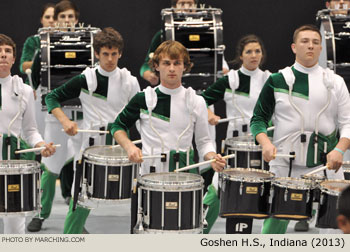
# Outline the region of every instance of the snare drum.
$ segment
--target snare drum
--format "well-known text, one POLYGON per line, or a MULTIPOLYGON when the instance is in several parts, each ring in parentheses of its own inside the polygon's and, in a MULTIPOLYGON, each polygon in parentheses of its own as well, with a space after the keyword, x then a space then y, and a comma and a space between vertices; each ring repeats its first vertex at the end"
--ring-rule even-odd
POLYGON ((163 22, 163 32, 165 40, 175 40, 181 42, 188 50, 191 60, 194 64, 190 73, 183 74, 183 83, 186 87, 190 86, 197 90, 201 90, 205 89, 211 84, 217 80, 218 71, 222 71, 222 65, 224 48, 223 41, 223 25, 221 17, 222 13, 221 9, 210 8, 208 9, 198 9, 194 12, 180 12, 173 9, 163 9, 161 13, 163 22))
POLYGON ((244 217, 257 218, 260 219, 269 217, 269 200, 271 181, 275 175, 270 172, 256 169, 246 168, 230 168, 232 169, 227 169, 222 172, 220 187, 221 192, 220 197, 220 217, 244 217))
POLYGON ((245 168, 249 168, 269 170, 268 165, 263 159, 262 152, 262 148, 260 145, 256 145, 253 136, 239 136, 231 138, 225 140, 226 148, 226 155, 234 153, 236 156, 228 161, 228 165, 233 168, 239 168, 237 167, 245 168))
MULTIPOLYGON (((100 29, 91 27, 85 27, 81 28, 74 28, 74 31, 66 31, 54 30, 54 28, 43 28, 39 29, 41 48, 41 93, 43 110, 46 110, 45 100, 45 96, 54 89, 60 86, 73 77, 79 74, 87 67, 93 67, 95 63, 95 58, 92 44, 93 42, 93 35, 97 33, 100 29)), ((81 104, 79 99, 77 98, 62 103, 62 106, 68 108, 80 108, 81 104)))
MULTIPOLYGON (((138 180, 139 192, 139 207, 142 213, 141 222, 137 224, 143 226, 143 233, 201 233, 203 229, 203 205, 202 201, 203 195, 203 180, 200 175, 189 173, 152 173, 141 176, 138 180)), ((134 233, 141 233, 140 229, 135 229, 134 233)))
POLYGON ((40 210, 40 166, 38 162, 26 160, 4 160, 0 162, 0 216, 15 215, 27 216, 37 214, 40 210))
POLYGON ((346 187, 350 185, 350 181, 346 180, 327 180, 322 182, 321 182, 320 186, 321 192, 320 204, 319 206, 317 219, 316 223, 316 227, 321 228, 330 228, 337 229, 338 227, 336 220, 338 214, 337 205, 337 201, 340 194, 342 190, 346 187))
POLYGON ((133 179, 137 177, 138 173, 138 165, 129 161, 126 151, 121 147, 101 146, 92 146, 85 149, 83 156, 83 184, 82 188, 86 189, 86 193, 89 200, 101 201, 115 203, 122 200, 130 199, 133 179))
POLYGON ((314 202, 319 202, 321 193, 320 188, 320 183, 326 179, 327 178, 323 175, 319 174, 313 174, 308 176, 302 175, 301 178, 311 182, 311 187, 313 191, 314 198, 313 199, 314 202))
POLYGON ((329 10, 320 10, 317 16, 317 20, 320 25, 320 31, 322 36, 323 50, 321 54, 320 61, 320 65, 324 67, 328 67, 338 74, 343 77, 349 89, 350 81, 350 16, 336 15, 329 15, 329 10))
POLYGON ((272 217, 282 219, 297 220, 301 220, 308 219, 312 217, 312 212, 313 194, 312 181, 303 179, 286 177, 282 177, 276 178, 272 181, 272 197, 271 213, 272 217))

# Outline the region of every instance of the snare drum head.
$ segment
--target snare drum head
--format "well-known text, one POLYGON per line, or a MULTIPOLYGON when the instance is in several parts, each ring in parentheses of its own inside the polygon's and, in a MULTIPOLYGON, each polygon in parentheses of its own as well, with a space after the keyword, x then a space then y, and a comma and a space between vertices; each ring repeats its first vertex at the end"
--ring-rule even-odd
POLYGON ((229 169, 225 169, 222 173, 222 175, 224 179, 226 178, 230 180, 234 180, 255 181, 269 180, 273 178, 274 174, 268 171, 258 169, 246 168, 231 168, 229 169))
POLYGON ((326 192, 328 192, 335 195, 339 195, 343 189, 344 189, 348 186, 350 186, 350 181, 348 180, 327 180, 320 183, 320 185, 321 191, 326 192))
POLYGON ((157 189, 167 189, 184 188, 201 189, 203 186, 203 179, 200 175, 196 174, 188 173, 184 173, 178 172, 180 173, 156 173, 146 174, 142 176, 138 179, 138 182, 145 187, 157 189))
POLYGON ((272 183, 278 186, 293 189, 310 189, 311 184, 312 186, 311 180, 305 179, 296 178, 288 177, 278 177, 280 178, 275 178, 273 182, 272 183))
POLYGON ((41 168, 38 162, 33 160, 1 160, 0 163, 0 174, 16 174, 20 173, 23 174, 28 173, 32 173, 37 171, 41 168))
POLYGON ((249 151, 252 150, 261 151, 262 149, 263 148, 259 145, 256 145, 255 142, 254 137, 249 135, 247 136, 241 136, 230 138, 225 140, 225 144, 235 150, 249 151))
POLYGON ((303 179, 315 181, 322 181, 326 179, 327 178, 323 175, 319 174, 313 174, 311 175, 307 175, 309 176, 303 175, 300 177, 303 179))
POLYGON ((122 147, 118 146, 119 147, 113 147, 108 145, 106 146, 92 146, 85 149, 83 155, 88 160, 103 164, 128 165, 132 165, 131 161, 129 161, 127 153, 122 147))

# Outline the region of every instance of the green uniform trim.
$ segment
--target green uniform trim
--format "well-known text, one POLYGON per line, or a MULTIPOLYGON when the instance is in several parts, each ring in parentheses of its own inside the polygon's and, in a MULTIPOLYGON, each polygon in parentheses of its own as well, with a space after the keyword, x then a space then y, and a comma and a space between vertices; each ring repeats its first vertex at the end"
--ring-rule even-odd
POLYGON ((218 218, 220 207, 220 201, 217 195, 217 191, 213 185, 208 185, 208 190, 203 200, 203 205, 207 205, 209 208, 207 212, 207 214, 205 218, 207 222, 208 226, 203 231, 204 234, 208 234, 215 223, 216 219, 218 218))
MULTIPOLYGON (((10 158, 11 160, 15 159, 15 152, 17 148, 17 139, 15 136, 11 136, 10 138, 10 142, 11 148, 10 150, 11 152, 10 158)), ((2 158, 3 160, 7 160, 8 158, 8 148, 7 148, 5 140, 8 136, 7 134, 3 134, 2 154, 2 158)), ((20 154, 20 159, 23 160, 35 160, 35 153, 33 152, 27 152, 29 153, 24 153, 20 154)), ((32 147, 26 143, 23 139, 20 139, 20 149, 28 149, 32 147)))
POLYGON ((230 90, 231 94, 232 92, 232 91, 229 84, 228 76, 224 76, 208 87, 201 95, 205 100, 208 106, 213 104, 223 99, 226 91, 230 90))
POLYGON ((40 49, 40 38, 38 35, 34 35, 27 38, 23 46, 22 54, 20 60, 19 68, 21 73, 25 74, 22 67, 23 63, 27 61, 33 61, 35 54, 36 51, 40 49))
POLYGON ((45 165, 45 169, 41 177, 41 190, 43 190, 43 192, 41 195, 41 200, 42 208, 40 214, 39 213, 40 218, 42 218, 47 219, 50 215, 54 198, 55 196, 56 180, 58 177, 58 175, 50 172, 45 165))
POLYGON ((289 223, 289 220, 280 219, 272 218, 268 218, 264 220, 262 231, 261 233, 264 234, 285 234, 289 223))
MULTIPOLYGON (((156 113, 152 112, 152 116, 159 119, 163 120, 167 122, 170 122, 170 118, 160 115, 156 113)), ((140 113, 143 113, 149 115, 149 111, 144 109, 140 109, 140 113)))
POLYGON ((64 227, 64 234, 82 234, 84 226, 90 212, 90 210, 86 208, 82 207, 78 205, 75 211, 73 211, 73 197, 70 202, 69 210, 65 220, 64 227))
MULTIPOLYGON (((176 168, 176 163, 174 159, 174 154, 176 154, 176 152, 175 150, 171 150, 169 154, 169 172, 173 172, 176 168)), ((179 155, 179 168, 185 167, 187 164, 186 165, 187 157, 187 152, 181 152, 180 150, 179 155)), ((194 151, 191 149, 189 153, 189 165, 191 165, 195 163, 194 160, 194 151)), ((188 172, 196 174, 198 174, 199 173, 198 168, 195 168, 193 169, 186 171, 188 172)))
POLYGON ((250 90, 250 83, 251 77, 247 75, 243 74, 239 69, 238 73, 239 79, 239 85, 237 89, 235 91, 236 94, 244 96, 248 96, 249 98, 250 90))
POLYGON ((235 94, 238 95, 249 97, 249 94, 248 94, 244 92, 235 91, 235 94))
MULTIPOLYGON (((102 100, 107 100, 107 97, 101 95, 96 93, 94 93, 91 95, 97 98, 104 99, 102 100)), ((82 92, 83 92, 89 95, 89 91, 85 89, 82 88, 82 92)))
POLYGON ((148 64, 150 57, 149 59, 149 54, 155 51, 160 44, 162 43, 163 39, 162 30, 159 30, 153 37, 149 48, 146 55, 144 62, 141 67, 140 70, 140 76, 143 77, 144 72, 147 71, 151 71, 151 69, 149 65, 148 64))

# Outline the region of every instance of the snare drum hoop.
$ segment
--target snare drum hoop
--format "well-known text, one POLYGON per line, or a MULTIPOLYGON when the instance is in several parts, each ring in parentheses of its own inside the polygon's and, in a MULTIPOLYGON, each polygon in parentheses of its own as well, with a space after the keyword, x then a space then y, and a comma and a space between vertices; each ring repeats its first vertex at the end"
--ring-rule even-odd
MULTIPOLYGON (((111 148, 111 146, 101 145, 94 145, 96 146, 91 146, 85 149, 83 153, 83 156, 91 163, 98 164, 96 165, 116 166, 130 166, 135 164, 130 161, 126 153, 125 154, 124 156, 121 155, 116 158, 112 156, 104 156, 99 154, 93 153, 89 153, 89 151, 100 148, 111 148)), ((121 148, 123 147, 114 147, 122 150, 122 152, 126 152, 121 148)))
POLYGON ((31 211, 19 212, 0 212, 0 216, 9 216, 13 217, 20 216, 24 217, 37 215, 40 211, 39 210, 40 206, 39 201, 36 205, 36 207, 37 209, 31 211))
POLYGON ((138 178, 138 183, 140 188, 142 189, 155 191, 172 192, 180 192, 202 190, 204 187, 203 183, 205 183, 203 179, 200 175, 196 174, 186 173, 175 173, 167 172, 169 173, 163 172, 165 173, 157 173, 145 174, 138 178), (149 177, 158 176, 164 176, 169 175, 181 176, 185 175, 191 179, 187 181, 161 181, 153 179, 149 179, 149 177))
POLYGON ((275 185, 282 188, 292 189, 301 190, 306 190, 313 189, 311 185, 312 185, 312 181, 307 179, 296 178, 292 177, 279 177, 272 180, 272 185, 275 185), (303 186, 291 184, 286 185, 281 183, 281 181, 303 181, 305 186, 303 186))
POLYGON ((274 179, 275 174, 271 172, 259 169, 249 168, 228 168, 230 169, 226 169, 221 173, 222 175, 222 179, 225 180, 235 181, 242 182, 258 183, 263 182, 269 182, 274 179), (267 174, 270 176, 267 178, 259 177, 251 178, 247 178, 240 176, 233 176, 229 174, 225 173, 225 171, 244 171, 255 172, 263 174, 267 174))
POLYGON ((262 147, 260 145, 256 145, 253 137, 251 136, 239 136, 237 137, 229 138, 225 140, 225 144, 229 147, 227 148, 231 150, 244 151, 253 151, 260 152, 262 151, 262 147))
POLYGON ((203 226, 201 223, 201 226, 197 228, 193 229, 175 230, 170 230, 152 229, 145 228, 143 229, 145 230, 141 231, 134 229, 134 233, 139 234, 199 234, 203 232, 203 226))
POLYGON ((39 173, 40 171, 40 165, 37 161, 29 160, 4 160, 0 161, 0 175, 13 175, 28 174, 39 173))
MULTIPOLYGON (((339 191, 330 189, 323 186, 329 182, 333 182, 337 183, 341 182, 342 183, 347 184, 347 186, 350 186, 350 181, 348 180, 332 179, 330 180, 326 180, 320 183, 320 186, 319 186, 322 193, 326 193, 326 194, 335 196, 339 196, 341 192, 341 190, 339 191)), ((344 189, 346 186, 343 188, 344 189)))

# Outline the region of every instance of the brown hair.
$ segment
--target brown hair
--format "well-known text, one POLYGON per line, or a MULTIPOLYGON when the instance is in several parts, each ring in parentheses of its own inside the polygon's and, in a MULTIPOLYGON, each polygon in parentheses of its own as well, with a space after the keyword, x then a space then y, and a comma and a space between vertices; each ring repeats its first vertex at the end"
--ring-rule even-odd
POLYGON ((76 21, 77 20, 79 20, 79 17, 80 13, 77 7, 72 1, 67 0, 63 0, 61 1, 55 5, 54 14, 54 20, 57 20, 58 14, 65 11, 70 9, 74 10, 75 14, 76 21))
POLYGON ((241 57, 243 52, 246 45, 250 43, 257 43, 260 45, 262 52, 262 58, 260 63, 260 67, 265 62, 266 58, 266 50, 262 41, 258 36, 253 34, 249 34, 242 37, 240 39, 237 44, 236 49, 236 55, 234 59, 229 63, 232 63, 236 69, 236 67, 239 68, 242 64, 242 60, 239 58, 241 57))
POLYGON ((124 42, 122 37, 120 33, 111 27, 106 27, 108 28, 105 28, 101 31, 97 33, 94 37, 93 47, 96 53, 99 54, 100 50, 102 47, 106 47, 110 49, 113 48, 117 48, 120 54, 122 53, 124 46, 124 42))
POLYGON ((6 35, 4 34, 0 34, 0 45, 6 45, 11 46, 13 50, 13 55, 15 59, 16 56, 16 45, 12 39, 6 35))
POLYGON ((46 3, 46 4, 42 6, 41 13, 40 19, 41 18, 43 18, 44 14, 48 8, 55 8, 55 4, 53 3, 46 3))
POLYGON ((166 55, 170 57, 170 59, 178 59, 182 58, 184 63, 185 71, 186 72, 190 72, 191 69, 193 64, 190 61, 190 57, 188 52, 186 48, 179 42, 171 40, 169 40, 160 44, 150 59, 148 63, 152 70, 154 72, 158 75, 159 74, 155 69, 159 64, 160 61, 162 57, 166 55))
POLYGON ((321 34, 319 30, 316 26, 311 24, 306 24, 308 25, 303 25, 298 28, 294 31, 293 38, 293 43, 295 43, 298 36, 300 32, 305 31, 313 31, 318 33, 319 34, 321 41, 322 39, 322 38, 321 34))
MULTIPOLYGON (((177 3, 179 0, 171 0, 171 5, 172 7, 176 7, 177 3)), ((194 0, 194 3, 197 4, 198 0, 194 0)))

